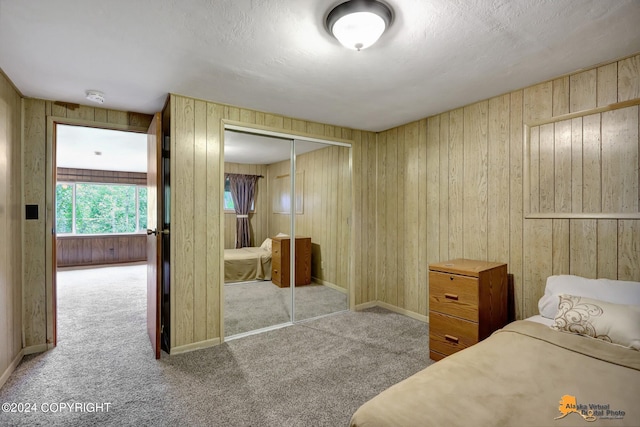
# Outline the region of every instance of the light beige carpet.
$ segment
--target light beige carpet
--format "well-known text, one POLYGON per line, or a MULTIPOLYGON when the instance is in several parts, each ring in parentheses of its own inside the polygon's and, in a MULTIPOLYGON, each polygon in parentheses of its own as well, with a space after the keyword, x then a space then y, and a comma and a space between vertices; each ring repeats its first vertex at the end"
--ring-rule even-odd
POLYGON ((356 408, 376 394, 428 365, 428 328, 426 324, 382 309, 373 309, 362 312, 345 312, 276 330, 231 341, 215 347, 189 353, 154 359, 145 329, 145 280, 135 266, 121 270, 97 269, 82 280, 72 280, 80 274, 63 275, 59 281, 59 346, 45 353, 26 356, 0 391, 0 402, 32 402, 38 411, 26 413, 0 412, 0 426, 177 426, 346 426, 356 408), (68 411, 42 412, 43 405, 66 403, 110 403, 109 412, 68 411))

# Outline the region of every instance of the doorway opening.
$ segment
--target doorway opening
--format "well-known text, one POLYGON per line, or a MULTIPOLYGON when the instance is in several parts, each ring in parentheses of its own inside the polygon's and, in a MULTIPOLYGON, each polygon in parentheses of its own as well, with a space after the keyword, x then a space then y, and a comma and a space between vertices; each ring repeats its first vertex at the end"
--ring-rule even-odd
POLYGON ((54 240, 53 255, 54 340, 67 344, 99 336, 101 331, 108 330, 112 337, 121 331, 122 338, 136 336, 130 332, 132 319, 142 332, 140 336, 144 339, 146 307, 147 259, 147 137, 145 133, 98 128, 55 122, 53 164, 53 234, 54 240))

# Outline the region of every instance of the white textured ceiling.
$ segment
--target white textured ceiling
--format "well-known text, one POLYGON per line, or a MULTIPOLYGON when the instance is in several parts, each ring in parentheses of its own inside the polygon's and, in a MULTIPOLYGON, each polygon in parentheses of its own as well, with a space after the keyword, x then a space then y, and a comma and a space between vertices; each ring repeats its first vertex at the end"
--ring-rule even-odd
POLYGON ((147 172, 147 135, 145 134, 93 128, 78 126, 56 125, 56 163, 57 167, 69 168, 133 172, 147 172))
POLYGON ((300 118, 362 129, 378 131, 545 80, 569 72, 640 51, 640 0, 387 0, 396 14, 390 29, 374 47, 358 52, 345 49, 323 29, 323 18, 337 0, 22 0, 0 0, 0 66, 25 96, 87 104, 84 95, 86 89, 102 90, 106 96, 104 107, 149 113, 160 110, 169 92, 300 118))

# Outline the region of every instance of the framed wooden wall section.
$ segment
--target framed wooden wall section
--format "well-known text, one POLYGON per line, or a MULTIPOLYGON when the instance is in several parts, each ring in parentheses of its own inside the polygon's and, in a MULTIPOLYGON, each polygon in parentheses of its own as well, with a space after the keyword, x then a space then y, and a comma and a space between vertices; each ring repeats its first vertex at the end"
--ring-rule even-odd
POLYGON ((639 154, 640 150, 639 113, 640 98, 558 116, 548 119, 533 121, 524 125, 524 197, 525 219, 640 219, 639 154))

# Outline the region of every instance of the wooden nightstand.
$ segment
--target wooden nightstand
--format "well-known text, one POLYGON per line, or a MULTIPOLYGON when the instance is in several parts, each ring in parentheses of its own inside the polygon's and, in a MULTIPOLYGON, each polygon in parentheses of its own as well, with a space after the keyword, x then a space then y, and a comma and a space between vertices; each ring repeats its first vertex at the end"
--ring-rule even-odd
POLYGON ((429 342, 431 359, 438 360, 470 346, 482 340, 507 323, 507 264, 463 259, 453 260, 429 265, 429 342))
MULTIPOLYGON (((290 287, 290 237, 272 237, 272 282, 280 287, 290 287)), ((306 237, 296 236, 295 241, 295 286, 307 285, 311 283, 311 237, 306 237)))

